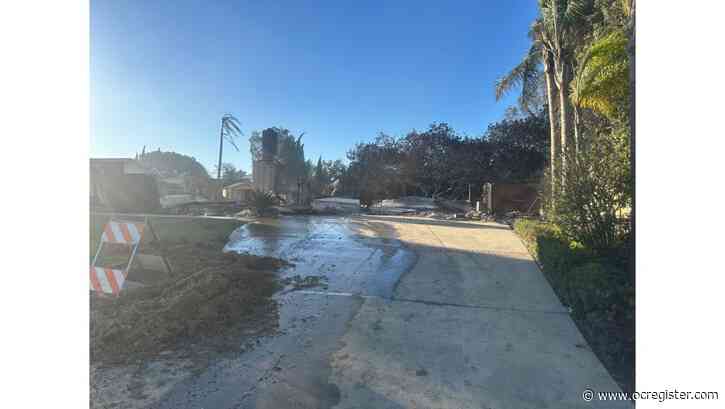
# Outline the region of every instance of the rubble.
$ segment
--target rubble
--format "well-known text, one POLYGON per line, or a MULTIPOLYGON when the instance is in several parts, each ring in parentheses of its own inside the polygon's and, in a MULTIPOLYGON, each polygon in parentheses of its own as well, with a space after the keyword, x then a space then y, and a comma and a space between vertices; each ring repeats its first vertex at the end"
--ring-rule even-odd
POLYGON ((249 209, 244 209, 241 211, 235 214, 235 217, 242 218, 252 218, 257 216, 256 212, 252 209, 248 208, 249 209))
POLYGON ((360 211, 360 201, 357 199, 342 198, 334 197, 326 197, 313 200, 311 205, 314 210, 318 212, 347 213, 356 213, 360 211))
POLYGON ((434 199, 425 197, 415 196, 406 196, 394 199, 386 199, 368 208, 368 212, 372 214, 387 215, 419 215, 421 213, 439 210, 439 206, 435 203, 434 199))
POLYGON ((475 210, 469 202, 462 200, 449 200, 443 199, 435 200, 431 198, 409 196, 396 199, 388 199, 384 200, 378 205, 372 207, 368 210, 371 214, 388 215, 406 215, 430 218, 440 220, 454 220, 458 219, 490 221, 494 219, 484 212, 475 210))
POLYGON ((465 214, 469 212, 475 210, 469 202, 462 200, 446 200, 444 199, 437 202, 442 208, 453 212, 465 214))

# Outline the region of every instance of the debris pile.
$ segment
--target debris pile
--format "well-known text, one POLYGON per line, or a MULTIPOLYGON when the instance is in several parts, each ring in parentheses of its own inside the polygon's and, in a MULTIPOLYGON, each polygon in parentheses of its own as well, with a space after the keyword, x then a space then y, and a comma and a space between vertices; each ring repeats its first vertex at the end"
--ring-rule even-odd
POLYGON ((414 196, 408 196, 395 199, 385 199, 378 204, 369 208, 369 213, 383 215, 403 215, 423 217, 440 220, 473 220, 490 221, 494 219, 485 212, 477 211, 468 201, 462 200, 457 200, 437 199, 414 196))
POLYGON ((91 294, 90 346, 91 363, 127 363, 170 351, 181 353, 197 354, 202 350, 221 352, 241 348, 242 334, 265 334, 274 331, 278 324, 277 303, 271 296, 282 287, 275 272, 288 264, 276 258, 223 253, 219 246, 202 244, 176 245, 165 250, 173 269, 173 276, 151 285, 125 289, 118 298, 101 298, 91 294))
POLYGON ((313 200, 311 204, 312 209, 319 213, 359 213, 361 208, 360 200, 356 199, 336 197, 325 197, 313 200))

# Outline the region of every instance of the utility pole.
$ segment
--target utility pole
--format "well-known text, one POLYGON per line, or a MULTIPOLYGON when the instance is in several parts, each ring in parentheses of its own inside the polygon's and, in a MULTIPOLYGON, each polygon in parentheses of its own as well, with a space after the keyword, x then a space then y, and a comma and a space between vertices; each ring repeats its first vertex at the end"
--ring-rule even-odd
POLYGON ((219 154, 217 174, 217 180, 221 180, 222 174, 222 163, 223 143, 225 138, 238 152, 239 150, 234 141, 235 137, 241 136, 241 132, 238 121, 232 114, 225 114, 222 118, 221 122, 219 154))
POLYGON ((222 160, 223 144, 224 124, 225 118, 223 117, 221 122, 220 133, 220 142, 219 151, 217 179, 221 181, 222 160))

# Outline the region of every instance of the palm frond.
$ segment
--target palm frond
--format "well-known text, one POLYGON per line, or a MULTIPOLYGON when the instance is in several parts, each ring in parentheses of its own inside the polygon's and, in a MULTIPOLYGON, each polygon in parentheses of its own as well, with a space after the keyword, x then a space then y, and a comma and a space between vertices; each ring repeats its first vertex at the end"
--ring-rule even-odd
POLYGON ((230 114, 225 114, 222 119, 222 132, 224 139, 228 142, 239 152, 239 149, 235 142, 235 137, 241 137, 243 133, 240 128, 238 119, 230 114))
POLYGON ((566 0, 566 7, 563 11, 562 16, 563 20, 569 23, 574 23, 586 14, 591 4, 591 0, 566 0))
POLYGON ((611 118, 627 109, 629 93, 629 62, 626 48, 628 43, 626 35, 622 32, 615 32, 593 43, 581 58, 580 70, 571 85, 571 101, 581 107, 591 109, 611 118))
POLYGON ((624 13, 626 17, 630 17, 633 13, 633 11, 635 7, 635 1, 633 0, 620 0, 620 3, 622 7, 624 13))
POLYGON ((570 30, 580 24, 582 19, 591 11, 592 5, 592 0, 539 0, 540 16, 545 30, 550 30, 555 29, 559 35, 564 31, 570 30))
POLYGON ((539 0, 540 20, 544 27, 551 27, 553 22, 554 18, 558 16, 558 10, 559 2, 554 0, 539 0))
POLYGON ((237 151, 239 151, 239 149, 234 140, 234 139, 231 138, 225 135, 225 140, 231 144, 235 149, 237 151))
POLYGON ((522 82, 522 90, 518 100, 518 104, 521 109, 530 114, 534 112, 534 109, 537 105, 542 103, 544 88, 544 75, 542 70, 535 70, 533 74, 522 82))
POLYGON ((227 127, 227 131, 228 130, 235 134, 240 135, 242 134, 238 124, 234 120, 230 120, 226 122, 227 127))
POLYGON ((536 82, 535 80, 538 75, 541 56, 539 50, 538 45, 534 44, 530 49, 528 53, 520 64, 515 67, 508 73, 497 81, 495 85, 495 94, 497 102, 510 91, 518 86, 522 86, 522 93, 530 93, 530 86, 536 82))

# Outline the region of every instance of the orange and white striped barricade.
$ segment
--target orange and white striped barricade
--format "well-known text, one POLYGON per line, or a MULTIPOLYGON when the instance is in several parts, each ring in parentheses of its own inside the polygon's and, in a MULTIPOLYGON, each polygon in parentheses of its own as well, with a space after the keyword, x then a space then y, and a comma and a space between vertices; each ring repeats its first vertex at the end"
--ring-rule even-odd
MULTIPOLYGON (((94 291, 99 295, 111 295, 118 296, 123 288, 136 256, 142 256, 137 253, 144 235, 144 231, 148 228, 154 240, 159 241, 148 218, 144 217, 143 222, 127 221, 110 219, 104 227, 96 254, 90 268, 90 289, 94 291), (131 250, 127 265, 122 269, 110 267, 96 266, 103 248, 107 244, 118 244, 128 246, 131 250)), ((164 256, 147 256, 159 258, 163 261, 164 271, 170 274, 171 268, 164 256)))
POLYGON ((121 270, 108 267, 101 267, 91 266, 90 270, 90 289, 97 292, 99 294, 109 294, 118 296, 126 280, 127 269, 121 270))
POLYGON ((127 221, 118 221, 110 220, 105 226, 101 238, 102 243, 113 243, 131 245, 136 245, 141 241, 144 229, 146 224, 146 220, 142 223, 127 221))

